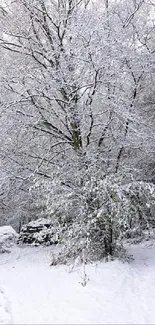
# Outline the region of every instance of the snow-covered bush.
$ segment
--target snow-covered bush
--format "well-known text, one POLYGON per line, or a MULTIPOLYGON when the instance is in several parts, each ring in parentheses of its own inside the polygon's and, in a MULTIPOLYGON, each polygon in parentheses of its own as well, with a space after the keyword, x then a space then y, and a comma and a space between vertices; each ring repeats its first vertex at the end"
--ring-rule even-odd
POLYGON ((43 244, 48 245, 55 244, 59 242, 59 237, 58 230, 57 228, 52 226, 51 221, 51 220, 43 218, 40 218, 39 220, 33 221, 22 227, 18 240, 18 243, 23 243, 36 245, 37 246, 43 244))
POLYGON ((118 256, 123 246, 123 240, 127 238, 138 237, 142 237, 144 232, 154 227, 154 217, 153 210, 155 206, 155 186, 152 184, 131 180, 128 182, 122 178, 117 177, 113 175, 105 177, 88 177, 85 173, 81 185, 65 191, 57 181, 57 189, 55 193, 56 200, 56 208, 54 211, 54 203, 49 200, 48 204, 54 214, 55 222, 59 222, 60 226, 63 230, 61 235, 64 246, 58 257, 58 262, 64 263, 71 259, 82 255, 84 250, 86 260, 97 260, 109 256, 118 256))
POLYGON ((4 226, 0 227, 0 253, 7 252, 9 251, 9 248, 15 244, 17 240, 18 236, 18 235, 14 229, 10 226, 4 226))

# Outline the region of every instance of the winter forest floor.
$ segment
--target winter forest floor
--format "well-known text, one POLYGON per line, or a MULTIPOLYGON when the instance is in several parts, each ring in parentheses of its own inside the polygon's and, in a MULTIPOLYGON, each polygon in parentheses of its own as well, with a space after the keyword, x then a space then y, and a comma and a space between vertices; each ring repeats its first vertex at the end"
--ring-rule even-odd
POLYGON ((28 247, 22 248, 14 247, 10 254, 0 254, 0 324, 106 324, 151 324, 155 323, 155 310, 154 306, 155 300, 155 244, 149 242, 137 245, 133 245, 128 248, 129 253, 134 256, 134 260, 127 262, 114 261, 106 263, 100 263, 86 266, 86 272, 89 279, 86 286, 82 286, 83 280, 83 268, 80 266, 76 267, 70 273, 66 266, 54 266, 50 267, 50 259, 51 247, 45 248, 41 248, 28 247))

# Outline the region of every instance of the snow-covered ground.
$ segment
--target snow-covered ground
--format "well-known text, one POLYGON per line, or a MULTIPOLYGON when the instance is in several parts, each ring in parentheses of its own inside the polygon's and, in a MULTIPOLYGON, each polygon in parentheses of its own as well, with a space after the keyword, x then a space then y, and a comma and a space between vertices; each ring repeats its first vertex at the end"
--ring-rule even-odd
POLYGON ((75 267, 70 274, 66 266, 54 266, 50 267, 50 256, 51 248, 30 247, 22 248, 13 247, 11 254, 0 254, 0 324, 95 324, 155 324, 155 318, 155 245, 148 242, 144 244, 130 246, 129 251, 133 255, 135 259, 129 263, 125 262, 115 261, 107 263, 99 263, 96 265, 90 265, 86 267, 86 272, 89 279, 86 286, 82 286, 83 280, 83 267, 75 267))

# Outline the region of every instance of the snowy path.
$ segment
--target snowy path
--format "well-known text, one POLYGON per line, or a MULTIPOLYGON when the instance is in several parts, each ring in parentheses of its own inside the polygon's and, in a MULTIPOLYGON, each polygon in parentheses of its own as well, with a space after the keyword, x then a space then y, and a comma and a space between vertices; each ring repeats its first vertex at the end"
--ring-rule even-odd
POLYGON ((12 323, 11 314, 9 303, 2 289, 0 289, 0 324, 10 324, 12 323))
POLYGON ((67 273, 64 266, 49 267, 50 261, 49 249, 36 248, 14 249, 11 254, 5 254, 0 256, 0 286, 5 292, 5 297, 9 297, 10 305, 0 290, 0 324, 10 324, 11 320, 15 324, 94 324, 155 324, 155 318, 155 246, 147 247, 141 244, 130 248, 130 251, 136 259, 129 264, 116 261, 108 263, 100 263, 96 266, 88 266, 86 270, 90 280, 84 288, 81 284, 82 280, 81 276, 82 272, 82 268, 77 268, 71 273, 67 273), (2 311, 2 305, 6 306, 2 311))

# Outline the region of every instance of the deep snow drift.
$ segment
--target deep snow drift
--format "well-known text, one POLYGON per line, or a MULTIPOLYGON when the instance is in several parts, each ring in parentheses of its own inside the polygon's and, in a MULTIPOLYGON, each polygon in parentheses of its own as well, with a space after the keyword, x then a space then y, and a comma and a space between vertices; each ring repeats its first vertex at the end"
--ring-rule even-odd
POLYGON ((136 258, 131 263, 116 261, 105 263, 100 263, 86 266, 86 274, 89 279, 86 286, 82 285, 84 281, 83 275, 83 267, 77 266, 69 273, 70 268, 63 266, 54 266, 50 267, 51 253, 52 248, 31 247, 19 248, 15 246, 10 254, 0 254, 0 324, 78 324, 145 324, 151 324, 155 323, 155 246, 150 242, 144 244, 129 246, 129 252, 136 258))

